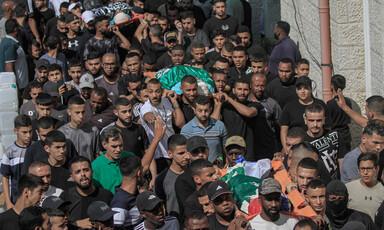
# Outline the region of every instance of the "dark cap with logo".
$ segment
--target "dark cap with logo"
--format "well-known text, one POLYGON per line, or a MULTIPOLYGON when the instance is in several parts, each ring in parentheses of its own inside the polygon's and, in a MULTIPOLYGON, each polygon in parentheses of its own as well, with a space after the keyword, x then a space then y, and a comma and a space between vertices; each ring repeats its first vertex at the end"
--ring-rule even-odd
POLYGON ((165 33, 164 37, 164 41, 168 42, 172 40, 177 40, 177 36, 175 32, 171 31, 166 33, 165 33))
POLYGON ((42 207, 45 208, 58 208, 62 207, 71 203, 70 201, 64 201, 60 198, 55 196, 48 196, 42 203, 42 207))
POLYGON ((39 59, 36 64, 36 68, 38 69, 42 67, 43 67, 47 68, 50 64, 50 63, 47 59, 41 58, 43 59, 39 59))
POLYGON ((208 189, 207 187, 207 192, 209 200, 213 200, 223 194, 233 193, 228 185, 222 180, 218 180, 209 184, 208 189))
POLYGON ((75 20, 79 19, 79 17, 77 15, 73 14, 68 14, 66 17, 66 23, 69 23, 75 20))
POLYGON ((205 138, 204 138, 200 136, 193 136, 187 140, 187 150, 188 152, 192 152, 196 149, 202 147, 203 147, 207 148, 208 146, 206 141, 205 138))
POLYGON ((88 208, 87 213, 89 217, 90 221, 106 221, 112 218, 115 213, 117 213, 116 211, 112 211, 108 204, 102 201, 95 201, 91 203, 88 208))
POLYGON ((312 82, 310 78, 306 76, 301 76, 303 77, 299 77, 296 81, 296 87, 300 85, 301 84, 308 86, 311 88, 312 88, 312 82))
POLYGON ((158 204, 162 202, 162 200, 158 198, 158 197, 154 192, 146 191, 144 192, 139 194, 136 199, 136 205, 139 211, 152 211, 158 204))

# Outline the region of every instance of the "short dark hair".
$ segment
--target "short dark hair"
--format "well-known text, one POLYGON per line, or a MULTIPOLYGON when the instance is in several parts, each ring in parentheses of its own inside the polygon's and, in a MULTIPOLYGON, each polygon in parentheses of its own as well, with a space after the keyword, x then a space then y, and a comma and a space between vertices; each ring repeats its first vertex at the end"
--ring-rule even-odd
POLYGON ((108 94, 105 88, 101 87, 96 87, 92 89, 92 93, 98 96, 102 96, 105 99, 107 99, 107 96, 108 94))
POLYGON ((199 197, 203 197, 208 195, 208 191, 207 193, 208 188, 211 183, 212 182, 208 182, 204 184, 197 192, 197 196, 199 197))
POLYGON ((73 105, 84 105, 85 103, 85 101, 79 96, 75 96, 71 97, 68 101, 68 108, 69 108, 73 105))
POLYGON ((113 141, 115 141, 122 137, 122 133, 120 129, 114 126, 111 126, 104 129, 100 136, 101 142, 109 143, 109 138, 112 138, 113 141))
POLYGON ((308 158, 304 158, 298 163, 297 168, 298 171, 299 167, 301 168, 308 169, 315 169, 316 171, 316 175, 318 175, 318 167, 317 163, 314 159, 307 157, 308 158))
POLYGON ((275 24, 278 26, 276 27, 280 29, 287 35, 289 35, 290 31, 290 27, 289 23, 288 23, 284 21, 279 21, 275 24))
POLYGON ((234 45, 230 42, 225 42, 222 48, 223 49, 228 52, 233 52, 234 48, 234 45))
POLYGON ((25 13, 28 12, 28 9, 26 4, 22 2, 20 3, 19 3, 15 6, 14 10, 16 18, 18 18, 26 16, 25 13))
POLYGON ((19 179, 17 183, 17 193, 18 197, 21 197, 22 194, 25 188, 26 188, 31 191, 32 191, 39 186, 43 186, 44 185, 44 181, 39 177, 32 174, 23 174, 19 179))
POLYGON ((97 59, 97 58, 101 60, 101 56, 99 52, 95 51, 93 51, 89 53, 86 58, 88 59, 86 60, 90 60, 97 59))
POLYGON ((244 25, 240 25, 237 29, 236 33, 242 33, 246 32, 250 34, 250 30, 249 30, 248 26, 244 25))
POLYGON ((377 115, 382 116, 384 115, 384 98, 382 96, 376 95, 374 95, 366 99, 367 105, 368 108, 376 113, 377 115))
POLYGON ((66 143, 66 139, 64 134, 61 132, 57 130, 51 130, 47 135, 45 141, 45 145, 51 147, 54 142, 62 142, 66 143))
POLYGON ((141 167, 141 162, 140 158, 134 155, 129 155, 120 160, 119 164, 119 168, 122 176, 125 177, 133 177, 136 173, 141 167))
POLYGON ((41 117, 41 118, 37 120, 37 130, 42 129, 47 129, 51 127, 54 127, 54 123, 53 119, 49 116, 44 116, 46 117, 41 117))
POLYGON ((345 77, 339 74, 336 74, 332 76, 331 80, 331 84, 334 88, 336 92, 339 89, 344 90, 344 89, 346 86, 346 81, 345 77))
POLYGON ((22 230, 32 230, 43 225, 44 221, 43 214, 46 213, 45 209, 39 206, 30 206, 24 209, 23 209, 21 213, 20 214, 18 224, 19 222, 19 228, 22 230))
POLYGON ((65 213, 61 210, 57 208, 46 208, 47 214, 50 217, 65 217, 65 213))
POLYGON ((69 60, 68 69, 72 67, 82 67, 82 64, 80 60, 76 58, 71 59, 69 60))
POLYGON ((177 146, 182 146, 187 144, 187 139, 184 135, 180 134, 173 134, 173 135, 169 137, 167 142, 169 151, 170 150, 174 150, 177 146))
POLYGON ((227 38, 227 34, 224 30, 220 29, 216 29, 218 30, 214 30, 211 35, 211 39, 213 39, 219 36, 223 36, 223 37, 227 38))
POLYGON ((142 58, 143 63, 150 64, 148 65, 152 65, 156 64, 156 59, 157 61, 156 55, 153 53, 145 53, 142 58))
POLYGON ((188 10, 189 11, 186 11, 182 12, 181 16, 181 20, 184 20, 189 18, 194 19, 195 19, 194 13, 193 12, 188 10))
POLYGON ((185 75, 181 80, 181 85, 184 85, 182 84, 187 83, 192 84, 197 83, 197 81, 195 77, 191 75, 185 75))
POLYGON ((150 26, 150 31, 154 37, 160 37, 162 33, 162 27, 158 24, 153 24, 155 25, 150 26))
POLYGON ((184 52, 185 54, 185 50, 184 46, 180 45, 175 45, 172 49, 171 53, 173 51, 180 50, 184 52))
POLYGON ((16 30, 19 26, 17 21, 15 20, 17 19, 8 19, 5 23, 5 28, 6 34, 9 34, 15 32, 15 28, 16 30))
POLYGON ((192 41, 191 48, 194 49, 198 49, 201 48, 199 49, 203 48, 204 50, 205 47, 203 43, 199 41, 194 41, 193 43, 192 41))
POLYGON ((116 101, 114 106, 116 110, 118 110, 120 106, 124 106, 133 105, 133 103, 131 101, 124 97, 119 97, 116 101))
POLYGON ((49 35, 46 41, 47 47, 50 49, 55 49, 58 47, 56 46, 60 44, 60 40, 58 36, 54 35, 50 35, 50 37, 49 35))
POLYGON ((210 109, 212 107, 210 99, 206 96, 202 95, 198 95, 195 99, 194 108, 195 106, 195 109, 197 104, 201 105, 205 105, 209 104, 210 109))
MULTIPOLYGON (((31 43, 28 44, 28 49, 31 50, 32 50, 32 46, 34 46, 38 48, 41 48, 41 44, 35 39, 33 39, 31 43)), ((39 68, 37 69, 46 68, 45 66, 44 66, 42 66, 39 68)))
POLYGON ((50 94, 46 93, 39 93, 37 97, 36 98, 36 104, 38 105, 45 106, 49 106, 53 104, 52 100, 52 96, 50 94))
POLYGON ((214 4, 219 3, 224 2, 226 5, 226 0, 213 0, 212 3, 212 5, 216 5, 214 4))
POLYGON ((290 63, 291 64, 291 68, 293 71, 294 67, 294 63, 292 59, 285 57, 283 59, 282 57, 279 61, 279 63, 283 63, 287 64, 290 63))
POLYGON ((191 175, 192 177, 198 174, 199 174, 200 170, 204 169, 205 168, 213 167, 213 164, 209 161, 205 159, 197 159, 191 162, 190 167, 191 175))
POLYGON ((292 138, 300 138, 302 141, 305 140, 306 136, 306 130, 302 129, 304 128, 298 127, 293 127, 289 129, 287 133, 287 137, 292 138))
POLYGON ((55 64, 50 64, 47 68, 47 73, 50 74, 48 73, 54 71, 59 70, 62 74, 62 68, 59 64, 53 63, 55 64))
POLYGON ((295 68, 298 68, 301 64, 305 64, 310 65, 309 61, 307 59, 303 58, 298 60, 295 62, 295 68))
POLYGON ((136 52, 128 52, 130 53, 126 53, 128 54, 126 55, 124 60, 128 59, 129 58, 138 57, 140 61, 141 59, 140 54, 139 54, 136 52))
POLYGON ((248 88, 249 88, 250 82, 247 80, 243 78, 239 78, 235 80, 234 84, 234 88, 236 88, 237 84, 248 84, 248 88))
POLYGON ((326 184, 323 180, 319 179, 315 179, 313 180, 312 180, 309 182, 308 183, 306 187, 308 188, 306 189, 313 189, 322 188, 326 188, 326 184))
POLYGON ((235 47, 234 46, 233 52, 236 51, 240 52, 244 52, 245 55, 248 55, 247 49, 243 46, 239 45, 235 47))
POLYGON ((294 227, 294 229, 292 230, 297 230, 299 228, 310 227, 311 230, 317 230, 318 228, 317 224, 313 221, 310 219, 303 219, 299 221, 298 221, 294 227))
POLYGON ((141 77, 135 74, 128 74, 124 76, 126 76, 126 80, 125 78, 126 81, 127 87, 129 83, 140 82, 142 81, 141 77))
POLYGON ((377 154, 368 152, 364 153, 361 153, 358 158, 357 162, 357 166, 359 167, 361 162, 364 161, 371 161, 373 162, 375 167, 377 167, 379 165, 378 158, 377 154))
POLYGON ((60 5, 60 9, 64 8, 68 8, 69 6, 69 2, 62 2, 60 5))
POLYGON ((363 134, 367 134, 371 136, 371 135, 376 134, 380 136, 384 136, 384 128, 383 121, 375 119, 374 120, 370 120, 367 124, 363 131, 363 134))
POLYGON ((308 112, 315 113, 321 113, 321 111, 324 115, 325 117, 325 111, 324 107, 317 103, 312 103, 312 104, 308 106, 305 110, 305 116, 308 112))
POLYGON ((250 61, 253 62, 262 62, 264 64, 268 64, 269 58, 267 54, 266 53, 258 52, 257 53, 251 54, 250 57, 250 61))
POLYGON ((136 88, 136 92, 138 95, 139 97, 141 95, 141 91, 147 89, 147 84, 143 82, 141 82, 136 88))
POLYGON ((161 82, 158 80, 159 79, 154 78, 150 79, 147 83, 148 86, 150 84, 155 85, 159 85, 160 84, 161 86, 161 82))
POLYGON ((229 60, 228 59, 221 56, 215 61, 218 62, 225 63, 229 64, 229 60))
POLYGON ((31 120, 29 116, 24 114, 19 114, 14 120, 14 127, 17 129, 21 127, 26 127, 31 126, 31 120))
MULTIPOLYGON (((136 42, 133 42, 130 47, 131 52, 133 50, 137 50, 141 52, 143 51, 140 43, 136 42)), ((136 53, 138 52, 134 52, 132 53, 136 53)), ((139 56, 140 58, 140 55, 139 56)))
POLYGON ((89 159, 83 156, 75 156, 75 157, 71 159, 69 163, 68 170, 70 173, 71 175, 72 173, 72 165, 76 163, 87 162, 91 170, 92 170, 92 168, 91 163, 89 159))
POLYGON ((36 89, 41 88, 41 89, 43 88, 43 84, 41 82, 35 81, 31 81, 30 83, 29 81, 29 85, 28 83, 30 89, 36 89))
POLYGON ((198 220, 207 219, 208 222, 208 220, 204 213, 198 211, 194 211, 191 213, 185 218, 184 223, 184 225, 185 229, 188 225, 189 220, 198 220))
POLYGON ((106 15, 100 15, 96 17, 95 17, 94 21, 96 29, 97 28, 100 26, 98 24, 105 20, 109 21, 110 18, 106 15))

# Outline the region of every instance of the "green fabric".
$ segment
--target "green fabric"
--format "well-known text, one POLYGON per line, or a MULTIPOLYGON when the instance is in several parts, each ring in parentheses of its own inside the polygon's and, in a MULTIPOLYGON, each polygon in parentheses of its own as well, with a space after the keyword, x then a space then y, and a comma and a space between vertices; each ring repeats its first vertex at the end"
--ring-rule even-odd
POLYGON ((182 65, 180 65, 172 68, 167 72, 159 78, 156 74, 156 76, 160 81, 162 85, 162 88, 166 89, 170 89, 176 84, 180 82, 182 78, 186 75, 191 75, 200 79, 214 88, 215 88, 215 86, 214 82, 208 72, 204 70, 199 68, 182 65))
POLYGON ((122 181, 120 170, 118 165, 119 161, 125 157, 130 155, 134 155, 133 153, 125 151, 123 151, 119 160, 117 161, 112 161, 106 158, 105 155, 106 152, 103 152, 101 156, 97 157, 92 163, 93 177, 93 184, 98 187, 102 187, 110 191, 114 194, 115 192, 115 187, 120 185, 122 181))
POLYGON ((244 168, 242 167, 236 167, 238 168, 233 168, 228 174, 223 177, 222 176, 222 180, 226 181, 228 183, 229 180, 233 177, 237 175, 245 175, 244 168))
POLYGON ((234 193, 234 197, 237 202, 237 203, 241 208, 241 204, 245 201, 250 202, 250 200, 251 196, 256 195, 256 191, 258 187, 262 180, 254 177, 243 175, 236 175, 227 182, 231 189, 234 193))

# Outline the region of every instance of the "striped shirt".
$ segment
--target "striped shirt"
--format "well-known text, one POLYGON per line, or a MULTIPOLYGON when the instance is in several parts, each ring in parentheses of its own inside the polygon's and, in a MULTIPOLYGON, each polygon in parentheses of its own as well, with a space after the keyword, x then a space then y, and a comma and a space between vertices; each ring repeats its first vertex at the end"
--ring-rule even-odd
MULTIPOLYGON (((163 226, 157 229, 158 230, 179 230, 180 228, 178 220, 174 217, 172 217, 166 216, 164 219, 165 222, 163 226)), ((134 230, 147 230, 144 225, 145 223, 145 221, 144 221, 134 228, 134 230)))
POLYGON ((122 227, 127 227, 134 226, 140 223, 144 220, 141 216, 139 211, 136 205, 136 196, 138 195, 131 194, 122 189, 116 186, 115 190, 115 194, 112 200, 110 205, 113 211, 114 211, 118 212, 114 214, 114 225, 119 227, 124 226, 122 227))

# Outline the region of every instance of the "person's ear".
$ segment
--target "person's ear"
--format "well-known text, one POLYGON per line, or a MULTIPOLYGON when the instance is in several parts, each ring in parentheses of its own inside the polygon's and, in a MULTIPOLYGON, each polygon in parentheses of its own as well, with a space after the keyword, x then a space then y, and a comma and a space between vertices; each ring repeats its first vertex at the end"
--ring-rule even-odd
POLYGON ((172 153, 169 149, 167 152, 169 157, 170 157, 171 160, 173 157, 172 153))
POLYGON ((49 146, 48 145, 44 145, 44 150, 49 153, 49 146))
POLYGON ((107 149, 107 143, 104 141, 102 141, 102 145, 104 149, 107 149))
POLYGON ((201 184, 201 180, 199 176, 198 175, 194 175, 193 178, 193 179, 195 183, 195 184, 200 185, 201 184))
POLYGON ((113 111, 116 117, 118 116, 117 110, 115 108, 113 111))

